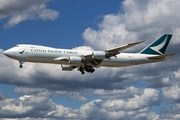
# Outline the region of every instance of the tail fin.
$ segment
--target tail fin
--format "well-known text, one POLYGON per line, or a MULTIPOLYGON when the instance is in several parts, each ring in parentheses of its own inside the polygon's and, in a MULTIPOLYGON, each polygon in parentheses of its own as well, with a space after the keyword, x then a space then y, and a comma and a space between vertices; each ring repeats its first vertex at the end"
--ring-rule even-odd
POLYGON ((163 55, 164 54, 169 43, 171 39, 172 35, 173 34, 165 34, 163 35, 158 39, 153 42, 148 46, 141 51, 140 54, 148 54, 159 55, 163 55))

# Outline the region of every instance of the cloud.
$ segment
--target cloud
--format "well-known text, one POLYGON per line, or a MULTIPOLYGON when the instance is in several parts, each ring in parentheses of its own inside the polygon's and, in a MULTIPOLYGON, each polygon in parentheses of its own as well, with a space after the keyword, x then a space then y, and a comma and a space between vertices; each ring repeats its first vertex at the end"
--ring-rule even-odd
POLYGON ((140 95, 144 93, 143 92, 142 89, 140 89, 136 88, 132 86, 131 87, 121 90, 115 90, 117 89, 111 90, 97 89, 93 91, 93 95, 99 97, 103 99, 121 99, 132 98, 136 95, 140 95))
POLYGON ((82 46, 78 47, 72 49, 74 50, 80 50, 89 51, 93 51, 93 49, 89 46, 82 46))
POLYGON ((126 99, 135 97, 135 96, 144 94, 144 89, 141 88, 139 89, 132 86, 131 87, 121 90, 115 90, 117 89, 112 90, 96 89, 90 89, 75 91, 56 90, 51 90, 43 88, 37 88, 19 87, 15 88, 14 92, 19 95, 33 95, 41 97, 56 97, 65 96, 69 98, 70 99, 77 99, 79 102, 84 103, 88 102, 88 98, 94 97, 95 96, 102 99, 117 99, 115 100, 122 99, 126 99))
POLYGON ((10 97, 6 95, 3 95, 1 92, 0 94, 0 101, 6 99, 10 97))
POLYGON ((163 95, 166 100, 170 103, 180 103, 180 89, 178 85, 175 85, 171 87, 166 87, 162 89, 163 95))
POLYGON ((157 81, 153 80, 155 81, 150 82, 150 85, 149 83, 148 87, 155 88, 159 88, 172 86, 172 82, 171 82, 169 77, 165 78, 163 78, 157 81))
POLYGON ((124 100, 114 100, 112 101, 110 100, 104 104, 104 106, 105 108, 107 104, 109 106, 105 109, 119 111, 128 111, 140 109, 153 105, 157 105, 160 104, 160 100, 159 91, 157 90, 149 89, 145 89, 143 94, 139 96, 137 94, 134 98, 130 98, 129 101, 125 102, 124 100))
POLYGON ((91 46, 96 49, 100 49, 102 50, 113 47, 119 45, 121 45, 123 43, 123 39, 125 39, 126 34, 127 36, 127 31, 125 29, 123 24, 119 24, 121 23, 121 19, 120 16, 112 14, 104 16, 104 19, 103 22, 99 25, 99 29, 101 30, 96 31, 90 28, 87 28, 83 34, 83 37, 85 41, 85 43, 91 46))
POLYGON ((87 93, 88 93, 90 92, 82 91, 75 92, 67 91, 54 90, 50 90, 43 88, 32 88, 22 87, 18 87, 20 88, 15 88, 14 92, 19 95, 34 95, 40 97, 56 97, 65 96, 69 98, 70 99, 76 99, 80 102, 84 103, 88 102, 87 98, 90 97, 87 93))
POLYGON ((59 16, 59 12, 55 10, 47 9, 46 3, 50 1, 48 0, 32 0, 28 1, 20 0, 11 0, 7 1, 5 0, 1 0, 0 3, 0 11, 1 9, 0 16, 0 20, 4 18, 10 17, 9 18, 7 23, 2 26, 6 29, 11 28, 16 25, 23 21, 28 20, 42 19, 43 20, 54 20, 58 18, 59 16))
POLYGON ((171 107, 163 106, 161 109, 161 113, 159 118, 164 119, 174 119, 175 120, 180 119, 180 115, 179 112, 180 108, 180 104, 176 104, 175 106, 171 107))
POLYGON ((100 99, 94 100, 83 105, 78 109, 73 109, 69 107, 65 107, 61 105, 55 104, 52 100, 47 97, 38 96, 30 95, 25 95, 17 99, 12 99, 12 98, 1 100, 0 103, 1 108, 0 111, 0 117, 3 118, 26 118, 28 117, 33 119, 34 118, 39 118, 60 119, 103 119, 107 120, 111 118, 112 119, 133 119, 131 118, 139 119, 143 117, 143 118, 147 118, 149 116, 146 114, 142 114, 149 110, 152 105, 155 105, 159 103, 159 93, 157 90, 151 89, 145 89, 143 94, 138 96, 138 95, 125 101, 123 100, 113 100, 103 101, 100 99), (140 103, 142 102, 143 104, 140 103), (139 115, 136 114, 138 113, 139 115))
MULTIPOLYGON (((156 1, 158 0, 149 1, 151 0, 144 1, 140 0, 136 1, 130 0, 126 0, 122 2, 122 13, 121 11, 117 14, 112 14, 104 15, 102 22, 98 24, 99 30, 94 30, 90 28, 88 28, 84 31, 83 36, 85 43, 91 46, 95 49, 105 49, 124 44, 131 42, 139 41, 144 39, 149 41, 145 43, 147 43, 151 42, 161 35, 165 33, 173 33, 175 37, 174 39, 173 37, 172 43, 180 43, 179 37, 179 29, 180 25, 178 21, 180 20, 180 15, 173 11, 177 11, 180 4, 178 0, 165 0, 156 1)), ((137 46, 141 46, 141 44, 137 46)))
POLYGON ((1 100, 0 103, 1 108, 0 113, 1 118, 22 118, 27 116, 32 117, 42 117, 50 111, 54 110, 56 107, 56 106, 52 101, 45 97, 41 97, 27 96, 23 96, 18 99, 14 99, 10 98, 10 99, 1 100))

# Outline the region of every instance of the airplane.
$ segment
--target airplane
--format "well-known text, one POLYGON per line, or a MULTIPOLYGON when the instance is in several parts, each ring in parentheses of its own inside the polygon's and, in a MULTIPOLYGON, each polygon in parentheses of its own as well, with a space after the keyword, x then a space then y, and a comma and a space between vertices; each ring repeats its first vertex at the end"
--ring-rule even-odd
POLYGON ((131 66, 150 63, 165 61, 171 56, 176 54, 175 53, 165 54, 164 54, 173 34, 164 34, 158 39, 153 42, 138 53, 122 53, 119 51, 129 48, 138 44, 139 44, 145 41, 142 41, 136 42, 113 48, 104 50, 105 51, 84 51, 68 49, 58 49, 50 47, 36 45, 24 44, 19 44, 14 47, 4 51, 4 55, 8 57, 19 61, 20 63, 19 67, 21 68, 23 67, 22 62, 27 62, 44 63, 61 64, 62 70, 65 71, 71 71, 76 68, 79 71, 83 74, 86 72, 91 73, 95 72, 95 68, 106 67, 122 67, 131 66))

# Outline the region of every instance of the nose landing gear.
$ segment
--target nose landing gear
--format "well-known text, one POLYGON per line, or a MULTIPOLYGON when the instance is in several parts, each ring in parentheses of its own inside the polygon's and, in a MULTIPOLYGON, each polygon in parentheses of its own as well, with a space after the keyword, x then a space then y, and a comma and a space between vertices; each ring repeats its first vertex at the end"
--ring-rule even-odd
POLYGON ((23 68, 23 66, 22 63, 23 65, 22 61, 18 61, 20 62, 19 68, 23 68))

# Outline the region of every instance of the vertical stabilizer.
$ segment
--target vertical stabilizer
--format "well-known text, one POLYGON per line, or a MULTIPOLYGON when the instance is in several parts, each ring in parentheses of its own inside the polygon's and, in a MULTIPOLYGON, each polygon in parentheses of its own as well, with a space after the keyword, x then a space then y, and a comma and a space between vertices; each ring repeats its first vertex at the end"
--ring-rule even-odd
POLYGON ((140 54, 148 54, 159 55, 163 55, 164 54, 169 43, 171 39, 172 35, 173 34, 165 34, 163 35, 158 39, 153 42, 148 46, 141 51, 140 54))

